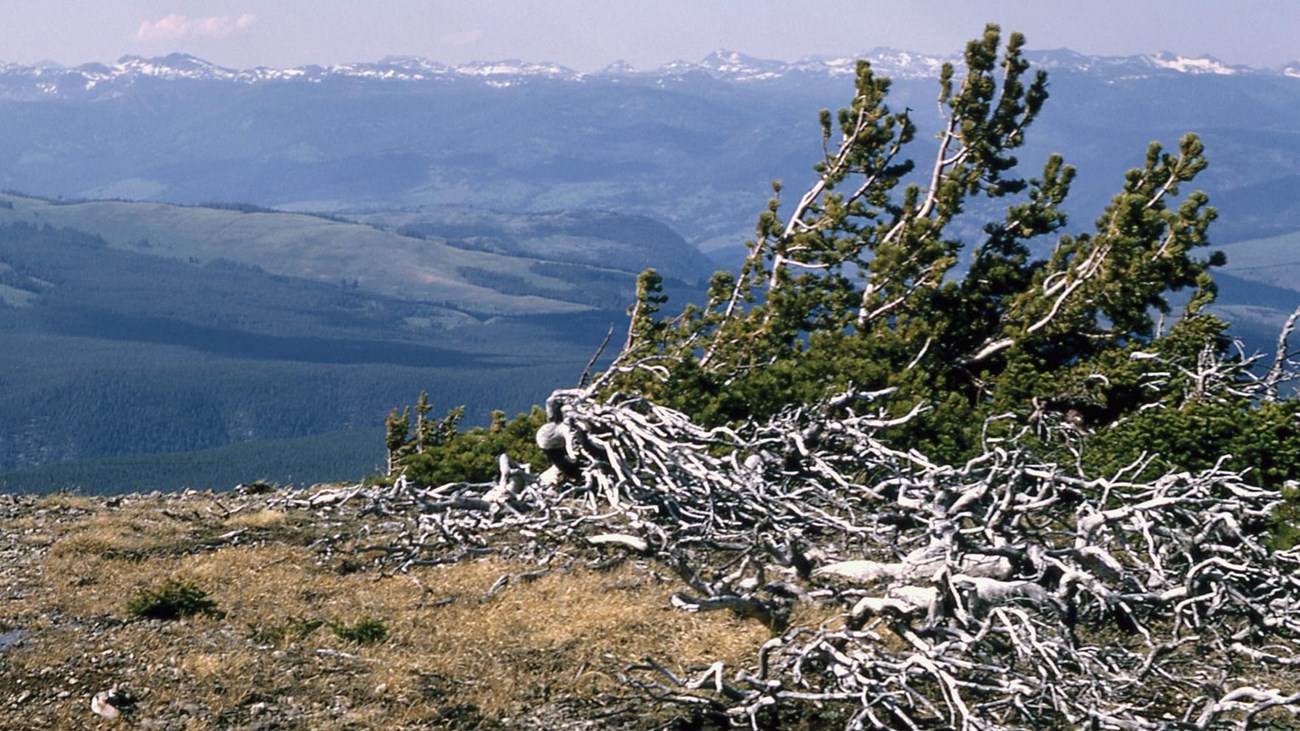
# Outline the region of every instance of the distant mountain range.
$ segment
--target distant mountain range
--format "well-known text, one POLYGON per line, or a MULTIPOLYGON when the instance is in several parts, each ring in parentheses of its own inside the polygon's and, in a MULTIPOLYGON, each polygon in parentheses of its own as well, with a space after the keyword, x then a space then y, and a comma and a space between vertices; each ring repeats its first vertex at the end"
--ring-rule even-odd
MULTIPOLYGON (((51 96, 63 98, 102 97, 144 79, 216 81, 250 84, 277 82, 317 83, 340 78, 415 82, 471 79, 496 87, 538 79, 583 82, 629 78, 670 81, 701 73, 718 80, 751 83, 768 83, 791 79, 853 77, 858 57, 869 60, 878 72, 899 79, 933 78, 945 62, 958 63, 960 56, 935 56, 879 47, 859 56, 806 59, 794 62, 762 59, 732 51, 718 50, 698 62, 676 61, 656 69, 640 70, 618 61, 595 73, 582 73, 557 64, 509 60, 448 65, 420 57, 392 56, 373 62, 276 68, 231 69, 181 52, 161 57, 124 56, 113 63, 90 63, 68 68, 54 64, 23 65, 0 62, 0 94, 12 99, 51 96)), ((1275 70, 1227 64, 1208 56, 1186 57, 1168 53, 1125 56, 1090 56, 1063 49, 1028 53, 1027 57, 1041 68, 1130 79, 1172 74, 1277 75, 1300 77, 1300 59, 1275 70)))
MULTIPOLYGON (((654 217, 724 264, 735 260, 775 177, 801 186, 821 153, 816 111, 849 102, 855 59, 849 57, 781 62, 721 50, 697 62, 679 62, 640 72, 621 62, 587 75, 550 63, 506 61, 448 66, 421 58, 391 57, 377 62, 277 69, 230 69, 184 54, 76 66, 0 64, 0 188, 51 197, 135 199, 190 204, 226 202, 308 211, 346 212, 451 205, 510 211, 605 209, 654 217)), ((1052 74, 1051 99, 1021 157, 1032 169, 1050 152, 1062 151, 1081 171, 1071 209, 1087 219, 1096 214, 1152 139, 1171 145, 1187 130, 1203 134, 1213 167, 1201 183, 1224 208, 1217 239, 1224 242, 1281 234, 1300 227, 1300 209, 1275 201, 1300 165, 1300 61, 1279 69, 1257 69, 1165 54, 1104 58, 1055 49, 1027 55, 1052 74)), ((864 55, 878 72, 894 79, 891 105, 911 108, 919 129, 916 157, 923 159, 937 120, 935 77, 947 58, 879 48, 864 55)))

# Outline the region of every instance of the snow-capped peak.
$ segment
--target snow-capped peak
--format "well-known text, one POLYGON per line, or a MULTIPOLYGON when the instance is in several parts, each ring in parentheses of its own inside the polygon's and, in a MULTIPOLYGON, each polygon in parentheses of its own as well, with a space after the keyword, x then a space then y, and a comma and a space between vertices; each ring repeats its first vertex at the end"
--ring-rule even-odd
POLYGON ((486 77, 515 76, 533 76, 555 78, 576 78, 580 76, 577 72, 560 65, 552 63, 541 63, 527 62, 515 59, 501 61, 487 62, 476 62, 468 64, 459 65, 454 68, 455 73, 467 76, 486 77))
POLYGON ((1194 57, 1185 57, 1167 52, 1163 52, 1155 55, 1146 57, 1155 67, 1190 74, 1204 74, 1231 75, 1239 73, 1243 68, 1227 65, 1209 56, 1194 57))
POLYGON ((788 71, 788 63, 760 59, 737 52, 726 50, 718 50, 704 58, 699 66, 717 76, 742 81, 758 81, 778 78, 788 71))
MULTIPOLYGON (((499 87, 537 80, 571 82, 632 78, 664 84, 710 77, 721 81, 741 83, 780 83, 784 80, 852 77, 859 58, 869 61, 877 74, 898 79, 934 78, 946 62, 959 62, 960 56, 941 57, 888 48, 877 48, 858 56, 811 57, 792 62, 757 58, 736 51, 718 50, 697 63, 676 61, 652 70, 637 70, 626 62, 617 62, 590 76, 557 64, 514 60, 466 63, 450 66, 416 56, 388 56, 376 62, 274 68, 230 69, 184 53, 152 58, 128 55, 111 64, 90 63, 68 69, 53 63, 26 65, 0 62, 0 96, 11 98, 64 98, 91 93, 97 96, 119 93, 121 87, 143 77, 162 81, 203 80, 250 84, 270 82, 320 82, 332 78, 372 79, 399 82, 433 82, 459 78, 499 87)), ((1300 77, 1300 60, 1273 72, 1226 64, 1208 56, 1188 57, 1167 53, 1144 56, 1088 56, 1064 49, 1026 52, 1026 57, 1038 67, 1051 71, 1093 74, 1112 79, 1145 77, 1152 74, 1227 75, 1247 73, 1300 77)))
POLYGON ((619 59, 606 66, 596 73, 597 76, 607 77, 612 76, 623 76, 634 75, 640 73, 633 65, 624 59, 619 59))
MULTIPOLYGON (((188 54, 174 53, 164 57, 148 58, 137 56, 125 56, 119 59, 114 67, 110 67, 110 73, 129 74, 170 79, 215 79, 224 80, 236 77, 237 72, 211 63, 188 54)), ((83 66, 73 70, 87 69, 83 66)))

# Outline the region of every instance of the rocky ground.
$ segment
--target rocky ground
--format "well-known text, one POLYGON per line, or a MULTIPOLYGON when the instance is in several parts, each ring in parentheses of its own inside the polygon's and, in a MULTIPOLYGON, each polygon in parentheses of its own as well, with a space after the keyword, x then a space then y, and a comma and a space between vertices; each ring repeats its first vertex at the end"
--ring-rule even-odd
POLYGON ((714 662, 745 662, 771 634, 765 626, 724 613, 692 614, 671 609, 668 598, 681 584, 651 564, 622 558, 617 548, 604 549, 604 558, 579 551, 527 562, 487 546, 442 564, 411 566, 401 572, 385 561, 385 547, 410 532, 410 516, 375 514, 337 489, 289 490, 255 486, 224 493, 142 494, 109 497, 0 495, 0 728, 278 729, 463 728, 702 728, 710 725, 688 709, 653 705, 618 679, 622 668, 649 655, 681 674, 714 662))

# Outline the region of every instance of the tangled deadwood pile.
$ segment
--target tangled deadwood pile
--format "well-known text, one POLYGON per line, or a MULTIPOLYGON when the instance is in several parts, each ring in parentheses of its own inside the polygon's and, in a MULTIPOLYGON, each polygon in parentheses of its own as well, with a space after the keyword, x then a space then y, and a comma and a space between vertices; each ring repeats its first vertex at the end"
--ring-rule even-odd
MULTIPOLYGON (((918 137, 910 109, 894 111, 885 103, 890 84, 863 61, 856 66, 854 99, 836 115, 823 110, 817 180, 795 199, 776 182, 741 270, 713 277, 706 302, 665 320, 662 276, 642 273, 624 348, 596 385, 553 393, 537 443, 556 469, 538 477, 503 457, 497 482, 423 488, 403 482, 372 497, 375 511, 418 510, 418 522, 393 546, 376 546, 394 569, 497 550, 553 561, 631 552, 676 572, 690 589, 670 598, 681 611, 731 610, 767 623, 774 636, 749 668, 711 668, 702 677, 679 677, 654 658, 622 671, 623 680, 650 696, 753 728, 834 718, 848 728, 961 728, 1205 729, 1270 723, 1299 728, 1300 550, 1275 550, 1264 542, 1282 495, 1227 465, 1294 461, 1295 411, 1278 403, 1279 387, 1297 374, 1288 338, 1300 311, 1284 325, 1271 366, 1256 376, 1257 357, 1227 353, 1226 324, 1207 312, 1221 255, 1195 258, 1216 215, 1201 192, 1175 198, 1208 165, 1200 139, 1186 134, 1173 152, 1153 143, 1088 233, 1067 234, 1064 203, 1076 171, 1059 154, 1049 157, 1038 177, 1021 177, 1015 154, 1049 94, 1044 71, 1029 76, 1023 35, 1012 33, 999 59, 1000 29, 992 24, 966 47, 963 72, 948 64, 940 70, 938 148, 927 171, 904 150, 918 137), (1103 475, 1044 458, 1035 449, 1078 448, 1091 429, 1105 441, 1159 436, 1176 442, 1168 463, 1205 465, 1223 451, 1281 446, 1268 460, 1220 462, 1197 473, 1166 473, 1145 456, 1103 475), (1191 292, 1170 329, 1153 320, 1180 290, 1191 292), (897 446, 924 444, 935 453, 976 455, 963 464, 941 462, 897 446), (794 608, 814 604, 836 616, 811 627, 794 608), (727 427, 707 429, 662 403, 674 403, 727 427), (926 439, 881 438, 902 423, 926 439), (882 390, 822 395, 855 382, 882 390), (1005 202, 1005 217, 979 219, 1005 202)), ((1267 476, 1270 486, 1296 473, 1284 468, 1267 476)), ((1127 443, 1107 464, 1131 459, 1127 443)))
POLYGON ((548 405, 553 418, 542 436, 561 448, 575 481, 553 469, 539 476, 503 457, 497 482, 420 488, 405 482, 365 494, 373 511, 419 515, 400 541, 381 548, 390 569, 458 560, 494 549, 549 561, 578 547, 636 554, 668 565, 693 588, 670 599, 682 611, 728 609, 766 622, 775 634, 749 668, 712 667, 699 678, 680 678, 653 658, 624 670, 624 681, 653 697, 756 728, 811 704, 851 728, 961 728, 1214 729, 1300 723, 1300 686, 1291 670, 1300 660, 1300 549, 1274 551, 1263 544, 1270 514, 1282 497, 1222 468, 1143 479, 1148 463, 1142 460, 1111 476, 1086 478, 1065 467, 1036 460, 1013 441, 988 440, 984 453, 961 466, 934 464, 920 454, 893 450, 876 438, 881 429, 900 422, 871 411, 874 393, 845 393, 814 408, 792 408, 768 422, 705 430, 680 413, 631 395, 600 396, 591 388, 556 392, 548 405), (802 601, 837 607, 838 619, 817 626, 790 625, 791 608, 802 601), (492 543, 514 535, 510 549, 492 543))

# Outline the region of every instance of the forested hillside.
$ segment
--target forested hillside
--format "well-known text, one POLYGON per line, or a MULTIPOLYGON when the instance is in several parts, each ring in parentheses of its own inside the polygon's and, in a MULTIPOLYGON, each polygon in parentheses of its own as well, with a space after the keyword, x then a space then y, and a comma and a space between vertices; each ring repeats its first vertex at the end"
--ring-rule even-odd
MULTIPOLYGON (((9 195, 0 211, 0 380, 0 483, 6 489, 121 489, 140 482, 124 478, 111 460, 55 466, 66 461, 190 452, 243 443, 323 437, 244 450, 258 458, 242 470, 212 471, 204 454, 155 459, 153 487, 227 486, 228 478, 314 481, 368 475, 382 462, 382 445, 373 438, 391 407, 427 390, 439 404, 468 406, 467 424, 486 423, 491 409, 525 410, 552 386, 575 379, 611 324, 623 321, 636 276, 612 261, 600 266, 455 248, 432 236, 414 238, 361 225, 290 214, 108 202, 64 205, 9 195), (367 435, 343 450, 341 429, 367 435), (277 450, 289 451, 277 462, 265 458, 277 450)), ((589 236, 594 245, 636 246, 589 236)))

